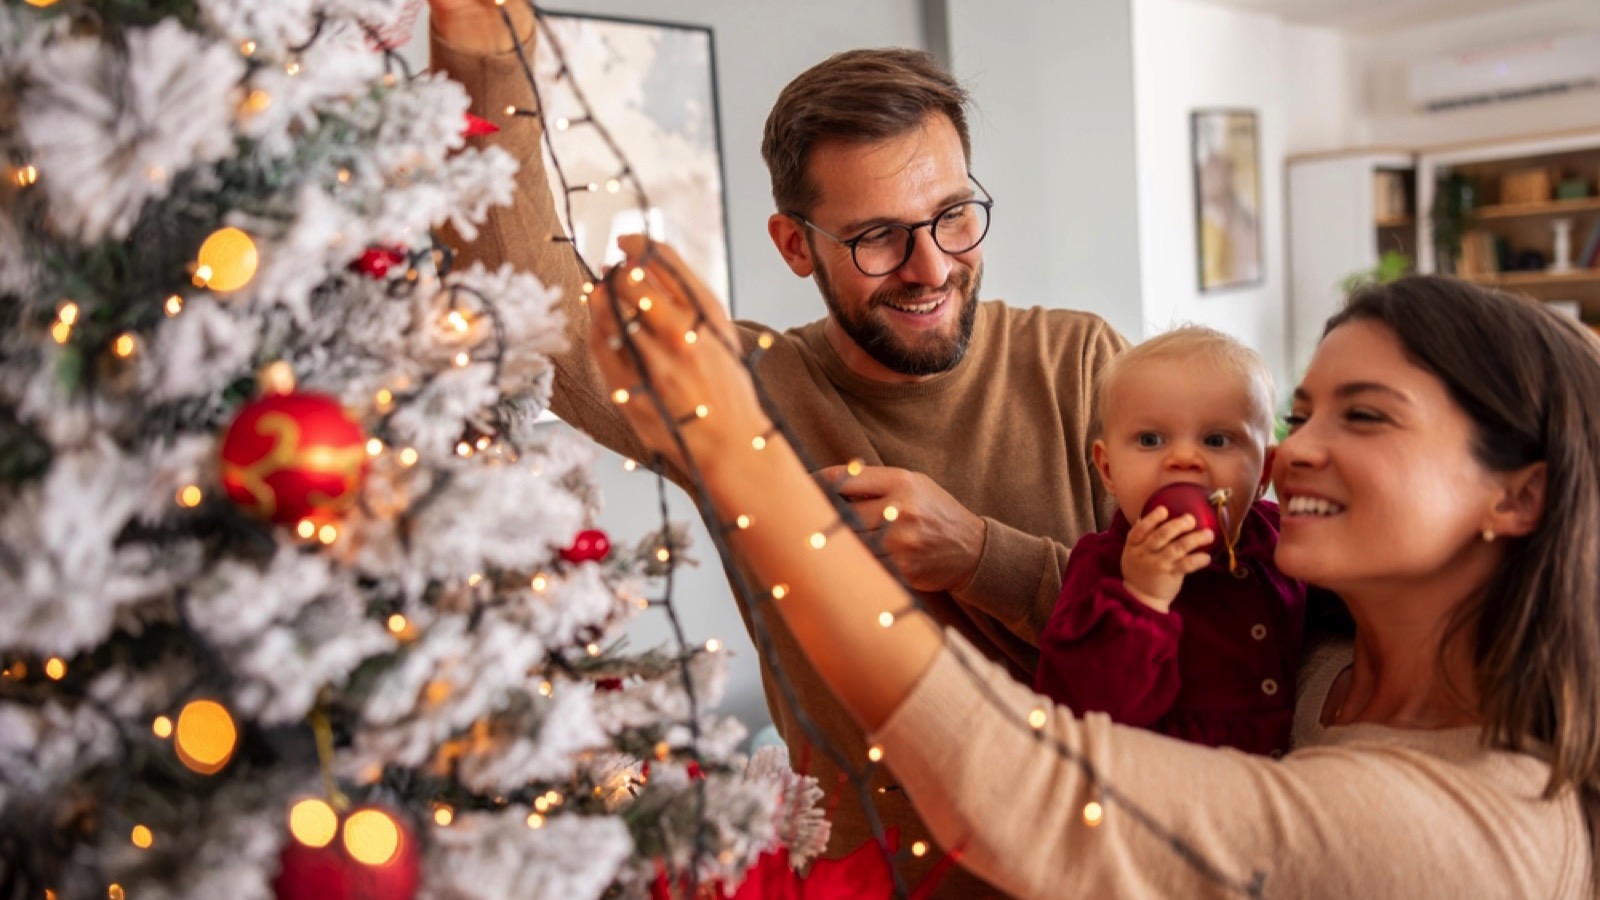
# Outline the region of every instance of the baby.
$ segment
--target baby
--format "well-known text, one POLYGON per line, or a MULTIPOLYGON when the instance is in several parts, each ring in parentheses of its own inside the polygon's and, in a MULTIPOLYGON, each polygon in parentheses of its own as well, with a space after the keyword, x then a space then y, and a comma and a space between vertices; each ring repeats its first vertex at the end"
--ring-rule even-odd
POLYGON ((1277 504, 1260 499, 1267 489, 1274 417, 1273 379, 1258 355, 1226 335, 1203 327, 1186 327, 1156 337, 1121 354, 1104 370, 1099 387, 1100 428, 1093 449, 1094 463, 1119 509, 1109 530, 1083 536, 1070 554, 1058 603, 1041 637, 1041 658, 1034 689, 1079 712, 1106 712, 1116 721, 1148 728, 1192 742, 1278 756, 1287 751, 1305 607, 1305 586, 1281 574, 1272 562, 1280 524, 1277 504), (1191 483, 1227 496, 1223 504, 1229 533, 1210 534, 1191 515, 1171 513, 1161 505, 1141 514, 1154 492, 1173 483, 1191 483))

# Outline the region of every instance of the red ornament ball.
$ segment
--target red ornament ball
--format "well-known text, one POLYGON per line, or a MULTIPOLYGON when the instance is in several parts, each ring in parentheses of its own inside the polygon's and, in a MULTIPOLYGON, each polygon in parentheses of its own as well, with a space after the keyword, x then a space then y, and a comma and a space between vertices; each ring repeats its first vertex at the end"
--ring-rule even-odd
POLYGON ((561 550, 559 556, 567 562, 578 563, 589 561, 601 561, 607 557, 611 548, 611 542, 605 532, 597 529, 586 529, 578 533, 571 546, 561 550))
POLYGON ((491 135, 501 131, 498 126, 487 120, 468 112, 465 116, 466 124, 462 134, 467 137, 475 137, 491 135))
POLYGON ((403 820, 384 811, 369 807, 354 810, 341 821, 338 833, 322 846, 310 846, 290 833, 280 854, 280 870, 273 884, 276 900, 410 900, 415 896, 420 879, 421 865, 417 841, 403 820), (363 815, 376 817, 377 829, 352 827, 363 815))
POLYGON ((369 247, 351 264, 352 268, 375 280, 386 277, 390 269, 405 262, 408 257, 403 249, 391 247, 369 247))
POLYGON ((1167 509, 1169 521, 1187 514, 1194 517, 1197 530, 1210 529, 1215 537, 1209 546, 1214 557, 1225 558, 1226 550, 1225 537, 1228 533, 1229 517, 1225 503, 1213 498, 1213 494, 1203 486, 1191 483, 1175 483, 1164 486, 1151 495, 1141 512, 1141 519, 1159 506, 1167 509))
POLYGON ((220 449, 223 488, 234 502, 259 517, 281 524, 332 518, 355 500, 367 468, 366 438, 361 427, 334 398, 314 393, 289 393, 263 397, 241 407, 225 434, 220 449))

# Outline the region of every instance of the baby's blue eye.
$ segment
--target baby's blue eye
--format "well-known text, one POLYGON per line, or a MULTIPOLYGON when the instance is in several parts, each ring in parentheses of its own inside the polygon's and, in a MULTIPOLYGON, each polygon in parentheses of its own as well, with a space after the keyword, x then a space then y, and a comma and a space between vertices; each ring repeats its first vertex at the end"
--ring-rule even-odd
POLYGON ((1230 436, 1223 434, 1213 434, 1207 436, 1204 440, 1205 445, 1209 448, 1218 449, 1226 448, 1233 443, 1230 436))
POLYGON ((1138 433, 1136 440, 1139 447, 1146 448, 1153 448, 1161 445, 1161 438, 1158 434, 1151 432, 1138 433))

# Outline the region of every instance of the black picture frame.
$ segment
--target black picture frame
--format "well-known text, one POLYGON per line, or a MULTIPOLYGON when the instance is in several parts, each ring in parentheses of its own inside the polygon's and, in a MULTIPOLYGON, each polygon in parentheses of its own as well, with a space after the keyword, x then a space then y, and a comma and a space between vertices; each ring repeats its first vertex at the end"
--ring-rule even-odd
POLYGON ((551 10, 540 13, 541 29, 560 43, 569 71, 560 74, 557 56, 543 47, 535 61, 546 111, 546 125, 571 193, 566 204, 553 166, 550 173, 558 210, 584 257, 596 269, 620 259, 613 236, 641 230, 676 247, 688 265, 733 311, 732 260, 714 34, 710 26, 551 10), (575 84, 593 110, 593 116, 625 156, 648 199, 648 211, 627 190, 609 191, 612 181, 625 182, 614 154, 604 147, 600 130, 577 123, 583 112, 570 86, 575 84))

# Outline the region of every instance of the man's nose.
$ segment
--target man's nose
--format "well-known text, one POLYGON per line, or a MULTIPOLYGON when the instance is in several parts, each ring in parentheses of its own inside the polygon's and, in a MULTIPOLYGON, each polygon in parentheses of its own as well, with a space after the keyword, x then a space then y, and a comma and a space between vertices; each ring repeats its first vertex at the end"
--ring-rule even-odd
POLYGON ((934 240, 931 227, 917 228, 911 235, 912 245, 910 256, 897 274, 907 283, 937 287, 945 284, 954 265, 952 257, 938 246, 934 240))

